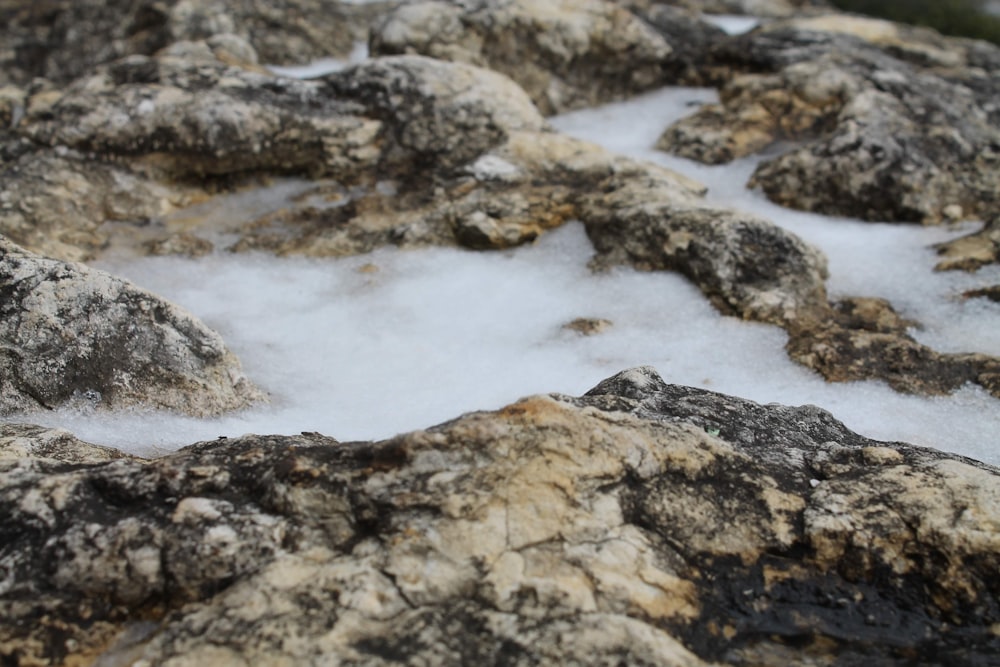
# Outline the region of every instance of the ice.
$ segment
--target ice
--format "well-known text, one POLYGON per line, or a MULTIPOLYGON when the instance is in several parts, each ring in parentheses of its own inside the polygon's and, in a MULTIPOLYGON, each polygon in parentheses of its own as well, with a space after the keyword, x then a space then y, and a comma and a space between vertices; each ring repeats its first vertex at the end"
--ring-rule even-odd
MULTIPOLYGON (((688 281, 670 272, 643 273, 623 268, 595 275, 585 267, 593 252, 579 222, 546 234, 532 246, 501 252, 384 249, 368 255, 343 259, 278 258, 261 254, 217 253, 197 260, 173 257, 136 258, 121 254, 100 265, 184 306, 221 333, 252 379, 271 394, 271 404, 219 419, 199 420, 164 413, 59 411, 20 416, 16 419, 67 428, 83 439, 146 455, 166 452, 196 441, 243 434, 318 431, 343 440, 379 438, 441 422, 471 410, 497 408, 520 397, 541 392, 582 393, 606 377, 631 366, 653 364, 668 382, 702 387, 763 402, 819 405, 867 437, 932 446, 1000 464, 998 401, 973 386, 946 397, 925 398, 900 395, 879 382, 832 384, 786 358, 784 332, 778 328, 720 316, 688 281), (611 319, 611 329, 590 338, 561 328, 579 316, 611 319)), ((711 201, 753 211, 794 231, 829 254, 833 293, 884 296, 926 327, 918 336, 939 348, 1000 354, 1000 306, 984 300, 962 301, 955 296, 969 285, 999 281, 995 269, 975 275, 931 272, 935 254, 925 246, 969 231, 830 219, 782 209, 742 187, 756 162, 750 160, 709 168, 651 150, 659 133, 671 122, 716 97, 710 89, 668 89, 622 103, 552 118, 557 129, 680 170, 707 184, 711 201)), ((237 218, 280 207, 307 190, 304 182, 278 181, 269 190, 214 200, 218 217, 237 218)), ((198 219, 211 219, 212 211, 199 210, 198 219)), ((479 168, 504 168, 485 161, 479 168)))

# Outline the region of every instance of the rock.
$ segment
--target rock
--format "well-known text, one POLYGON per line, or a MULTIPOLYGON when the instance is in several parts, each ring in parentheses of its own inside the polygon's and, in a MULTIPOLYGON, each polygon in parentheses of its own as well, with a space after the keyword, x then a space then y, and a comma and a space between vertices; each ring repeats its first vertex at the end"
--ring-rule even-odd
POLYGON ((607 330, 613 326, 613 322, 609 319, 589 317, 582 317, 573 319, 562 326, 563 330, 571 331, 584 336, 591 336, 600 334, 607 330))
POLYGON ((242 373, 237 359, 227 350, 220 337, 186 312, 118 278, 99 271, 34 255, 0 237, 0 415, 70 404, 82 407, 117 408, 139 406, 171 409, 205 417, 246 406, 264 397, 242 373))
POLYGON ((947 394, 969 383, 980 385, 1000 399, 1000 359, 982 354, 941 354, 919 343, 906 330, 915 323, 901 319, 885 300, 868 298, 850 298, 839 301, 818 317, 804 316, 788 325, 789 339, 786 348, 792 359, 818 372, 830 382, 882 379, 898 391, 921 394, 947 394))
POLYGON ((971 290, 963 292, 963 296, 967 298, 986 298, 996 302, 1000 302, 1000 284, 971 290))
POLYGON ((372 31, 371 48, 374 54, 414 53, 491 68, 510 76, 526 90, 543 113, 551 114, 617 99, 665 83, 663 66, 672 48, 655 30, 629 12, 603 0, 559 0, 542 4, 528 0, 477 0, 473 2, 417 2, 402 5, 372 31))
POLYGON ((963 270, 972 272, 990 264, 996 264, 1000 258, 1000 216, 996 216, 984 224, 983 228, 976 232, 936 246, 938 253, 942 258, 935 267, 935 270, 963 270))
POLYGON ((722 312, 760 321, 785 323, 825 302, 826 258, 793 235, 760 218, 726 209, 676 207, 668 203, 624 201, 610 204, 602 196, 598 201, 602 209, 583 216, 588 233, 603 261, 611 263, 628 263, 645 270, 676 270, 691 278, 722 312))
POLYGON ((689 10, 702 12, 710 14, 725 14, 746 15, 766 17, 786 17, 810 13, 817 8, 827 8, 826 0, 669 0, 667 4, 680 6, 689 10))
POLYGON ((96 464, 130 457, 117 450, 84 442, 76 438, 69 432, 63 429, 53 429, 27 424, 8 423, 2 422, 0 426, 0 468, 14 460, 45 459, 72 464, 96 464))
POLYGON ((731 72, 720 93, 721 105, 710 105, 668 129, 658 144, 665 150, 710 163, 724 162, 759 151, 775 142, 792 141, 800 144, 760 164, 748 186, 761 188, 774 202, 800 209, 872 220, 936 222, 958 216, 994 216, 1000 199, 1000 164, 997 93, 1000 87, 994 64, 1000 62, 1000 50, 987 44, 946 38, 927 30, 905 27, 880 20, 834 15, 772 22, 753 32, 721 42, 712 48, 709 78, 721 71, 731 72))
POLYGON ((113 63, 104 72, 75 82, 53 103, 42 108, 30 108, 21 132, 37 143, 110 156, 145 159, 149 165, 178 177, 219 175, 257 170, 288 171, 313 171, 318 174, 347 174, 361 171, 378 157, 371 145, 380 124, 362 117, 359 106, 326 95, 321 83, 276 79, 269 74, 226 66, 206 48, 201 59, 196 45, 175 44, 158 59, 137 55, 113 63))
POLYGON ((206 40, 242 62, 264 62, 278 64, 304 63, 323 57, 348 55, 355 41, 363 39, 376 15, 398 3, 385 1, 358 5, 328 0, 283 0, 280 6, 261 0, 236 0, 201 2, 190 0, 110 0, 47 0, 29 7, 20 3, 4 3, 0 8, 0 84, 23 84, 41 76, 63 84, 88 73, 95 67, 131 55, 149 56, 177 41, 206 40))
POLYGON ((915 654, 927 665, 984 664, 997 651, 999 470, 982 464, 909 445, 874 442, 854 434, 820 408, 771 406, 665 383, 652 369, 632 369, 607 380, 580 398, 536 395, 494 412, 470 414, 438 427, 381 442, 341 444, 321 436, 256 436, 202 443, 155 461, 123 460, 88 466, 34 458, 0 465, 0 559, 6 572, 0 592, 0 654, 11 664, 53 664, 96 659, 159 664, 305 664, 335 660, 359 664, 415 663, 618 664, 835 664, 845 656, 878 664, 907 664, 915 654))
POLYGON ((141 170, 131 168, 126 165, 95 161, 74 151, 44 150, 30 152, 0 166, 0 234, 35 252, 68 261, 81 261, 92 257, 110 243, 110 227, 105 223, 120 222, 135 225, 147 225, 188 202, 192 195, 192 188, 182 185, 170 186, 151 178, 141 170))

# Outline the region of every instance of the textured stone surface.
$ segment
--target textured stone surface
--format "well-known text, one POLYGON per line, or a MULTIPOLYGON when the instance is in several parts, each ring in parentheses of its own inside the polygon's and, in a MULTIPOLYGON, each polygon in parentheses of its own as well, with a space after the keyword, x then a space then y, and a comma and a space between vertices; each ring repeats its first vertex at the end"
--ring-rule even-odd
POLYGON ((761 187, 773 201, 800 209, 872 220, 935 222, 945 219, 995 215, 1000 201, 1000 114, 999 49, 987 43, 945 38, 932 32, 877 20, 831 15, 772 22, 757 31, 716 44, 710 56, 712 76, 728 72, 719 105, 709 105, 666 131, 659 147, 713 164, 750 154, 778 141, 802 142, 787 152, 761 163, 749 185, 761 187))
POLYGON ((69 432, 63 429, 41 427, 29 424, 10 423, 2 422, 0 426, 0 462, 10 462, 15 460, 40 459, 47 459, 70 464, 96 464, 130 457, 117 450, 84 442, 76 438, 69 432))
POLYGON ((0 414, 42 408, 52 408, 67 403, 108 408, 140 405, 178 410, 195 415, 210 415, 246 406, 263 396, 243 375, 238 361, 226 348, 221 338, 186 312, 118 278, 99 271, 34 255, 0 238, 0 414))
POLYGON ((941 259, 934 269, 938 270, 963 270, 971 272, 988 265, 997 263, 1000 258, 1000 215, 984 224, 982 230, 936 246, 941 259))
POLYGON ((662 35, 628 11, 603 0, 554 0, 542 3, 525 0, 477 0, 473 2, 418 2, 402 5, 373 30, 371 44, 374 54, 415 53, 492 68, 510 76, 527 91, 543 113, 550 114, 605 102, 664 83, 664 65, 673 50, 662 35))
POLYGON ((283 0, 276 2, 261 0, 156 0, 46 0, 36 3, 5 0, 0 3, 0 83, 27 83, 37 76, 64 83, 87 73, 94 67, 130 55, 150 55, 175 42, 185 40, 210 40, 222 48, 238 40, 250 48, 230 55, 251 55, 262 62, 279 64, 302 63, 322 57, 348 54, 355 40, 364 40, 371 21, 398 1, 371 2, 363 5, 342 4, 336 0, 283 0))
POLYGON ((196 445, 159 460, 80 465, 33 458, 0 462, 0 565, 0 652, 10 664, 82 662, 111 647, 104 660, 176 665, 309 663, 532 664, 851 664, 859 660, 883 664, 988 664, 997 654, 1000 495, 997 469, 916 447, 865 440, 816 407, 763 406, 719 394, 666 384, 650 369, 634 369, 605 381, 582 398, 533 396, 493 413, 471 414, 438 427, 376 443, 342 443, 317 435, 240 438, 196 445))
POLYGON ((908 332, 908 328, 917 324, 900 318, 887 301, 870 298, 846 298, 816 313, 806 313, 786 327, 790 335, 786 348, 792 359, 818 372, 827 380, 837 382, 880 379, 901 392, 924 394, 944 394, 954 391, 967 383, 978 384, 1000 399, 1000 359, 982 354, 943 354, 917 342, 908 332))

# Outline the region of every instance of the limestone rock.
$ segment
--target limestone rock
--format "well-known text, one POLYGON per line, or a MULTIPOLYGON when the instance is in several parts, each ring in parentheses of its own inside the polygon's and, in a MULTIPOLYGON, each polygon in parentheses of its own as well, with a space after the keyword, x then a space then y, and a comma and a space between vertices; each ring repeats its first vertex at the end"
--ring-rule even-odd
POLYGON ((31 5, 9 1, 0 5, 0 83, 24 84, 39 76, 64 83, 89 73, 94 67, 131 55, 151 55, 179 40, 207 40, 239 59, 279 64, 302 63, 322 57, 348 54, 354 42, 364 38, 371 21, 397 2, 382 1, 359 6, 334 0, 283 0, 278 4, 262 0, 213 0, 206 2, 187 0, 49 0, 31 5), (247 46, 233 51, 234 39, 247 46))
POLYGON ((266 73, 225 66, 206 48, 199 59, 198 44, 176 44, 156 59, 138 55, 117 61, 100 73, 71 84, 52 104, 30 106, 21 131, 35 142, 50 146, 62 146, 105 156, 144 157, 151 165, 179 176, 215 175, 254 170, 290 171, 311 169, 317 173, 346 173, 360 171, 377 156, 370 147, 379 124, 359 116, 359 106, 324 95, 321 83, 277 79, 266 73))
POLYGON ((71 261, 81 261, 92 257, 110 242, 110 228, 106 223, 113 222, 146 225, 187 202, 193 189, 183 185, 169 186, 125 165, 95 161, 75 151, 42 150, 29 152, 0 165, 0 233, 26 248, 50 257, 71 261))
POLYGON ((675 5, 692 10, 712 14, 729 14, 768 17, 786 17, 799 15, 817 10, 813 8, 826 8, 827 4, 824 0, 669 0, 666 4, 675 5))
POLYGON ((0 426, 0 467, 14 460, 39 459, 49 459, 71 464, 96 464, 130 457, 117 450, 84 442, 76 438, 69 432, 63 429, 55 429, 26 424, 9 423, 3 422, 0 426))
POLYGON ((558 0, 542 3, 525 0, 478 0, 471 2, 419 2, 402 5, 373 30, 371 42, 373 54, 415 53, 487 67, 507 74, 527 91, 543 113, 550 114, 605 102, 664 83, 663 65, 672 48, 655 30, 629 12, 603 0, 558 0))
POLYGON ((935 222, 945 219, 995 215, 1000 195, 1000 153, 995 149, 1000 141, 997 67, 1000 49, 985 43, 941 37, 931 31, 904 27, 884 21, 833 15, 773 22, 753 32, 717 44, 711 52, 712 69, 731 72, 720 93, 721 105, 709 105, 666 131, 659 147, 713 164, 748 155, 778 141, 801 142, 789 151, 762 162, 748 185, 761 187, 770 199, 787 206, 824 213, 876 220, 935 222))
POLYGON ((936 270, 957 270, 974 271, 990 264, 994 264, 1000 261, 1000 215, 985 223, 981 230, 937 246, 938 253, 942 258, 935 267, 936 270))
POLYGON ((5 575, 0 586, 0 653, 9 664, 52 664, 95 659, 170 665, 319 663, 524 664, 837 664, 844 656, 873 663, 945 665, 987 663, 997 647, 1000 486, 996 468, 917 447, 874 442, 854 434, 821 409, 770 406, 666 383, 650 369, 633 369, 609 379, 582 397, 540 396, 383 442, 342 444, 321 436, 252 436, 199 444, 155 461, 121 460, 92 466, 29 458, 0 464, 0 557, 5 575))
POLYGON ((102 407, 146 406, 178 410, 195 415, 211 415, 246 406, 263 396, 243 375, 238 361, 225 347, 220 337, 186 312, 118 278, 99 271, 34 255, 0 237, 0 397, 0 414, 71 404, 102 407))
POLYGON ((885 300, 871 298, 850 298, 839 301, 819 315, 806 314, 787 326, 790 336, 786 349, 792 359, 818 372, 827 380, 837 382, 878 379, 886 381, 894 389, 908 393, 931 394, 947 394, 968 383, 980 385, 1000 399, 1000 359, 981 354, 941 354, 917 342, 906 330, 915 323, 901 319, 885 300))

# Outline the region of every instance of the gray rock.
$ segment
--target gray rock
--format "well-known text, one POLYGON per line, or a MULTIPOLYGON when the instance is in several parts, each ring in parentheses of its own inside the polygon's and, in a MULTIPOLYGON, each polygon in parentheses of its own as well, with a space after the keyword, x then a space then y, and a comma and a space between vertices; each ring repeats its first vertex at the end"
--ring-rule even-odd
POLYGON ((196 415, 212 415, 246 406, 264 397, 241 372, 239 362, 225 347, 220 337, 186 312, 118 278, 99 271, 33 255, 0 236, 0 414, 73 404, 83 407, 114 408, 140 406, 173 409, 196 415))
POLYGON ((713 48, 710 68, 730 70, 729 80, 720 92, 721 105, 711 105, 667 130, 659 147, 705 162, 723 162, 756 152, 776 141, 800 142, 798 146, 761 164, 748 185, 761 187, 769 198, 784 205, 817 212, 876 220, 934 222, 944 219, 995 215, 1000 197, 1000 142, 997 69, 991 66, 1000 56, 1000 49, 985 43, 945 38, 930 31, 900 26, 888 22, 836 14, 771 23, 749 34, 730 39, 713 48))
POLYGON ((632 369, 607 380, 580 398, 536 395, 494 412, 470 414, 438 427, 375 443, 339 443, 323 436, 252 436, 199 444, 155 461, 122 460, 91 466, 35 458, 0 463, 0 564, 0 652, 8 662, 54 664, 78 660, 162 664, 521 664, 842 664, 844 660, 903 666, 918 654, 925 665, 986 664, 997 649, 996 525, 1000 508, 997 469, 918 447, 862 439, 819 408, 770 406, 666 383, 650 369, 632 369))
POLYGON ((8 1, 0 6, 0 83, 26 84, 36 77, 46 77, 62 84, 89 73, 94 67, 131 55, 151 55, 179 40, 206 40, 242 60, 280 64, 303 63, 322 57, 347 55, 356 41, 364 39, 371 21, 398 2, 383 1, 363 5, 343 4, 335 0, 284 0, 279 4, 262 0, 236 0, 197 2, 190 0, 47 0, 31 6, 8 1), (234 39, 243 45, 233 51, 234 39))
POLYGON ((629 12, 603 0, 559 0, 542 4, 525 0, 483 0, 456 2, 420 2, 405 4, 386 17, 372 32, 371 47, 374 54, 417 53, 443 59, 488 67, 510 76, 527 91, 543 113, 550 114, 613 100, 662 84, 665 80, 664 64, 672 48, 655 30, 629 12))

